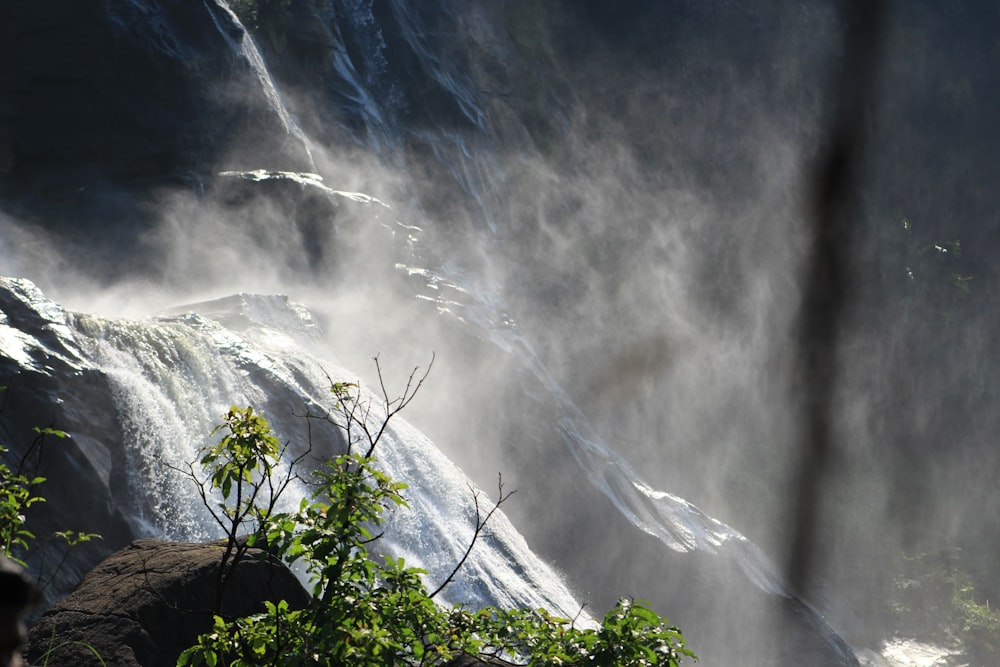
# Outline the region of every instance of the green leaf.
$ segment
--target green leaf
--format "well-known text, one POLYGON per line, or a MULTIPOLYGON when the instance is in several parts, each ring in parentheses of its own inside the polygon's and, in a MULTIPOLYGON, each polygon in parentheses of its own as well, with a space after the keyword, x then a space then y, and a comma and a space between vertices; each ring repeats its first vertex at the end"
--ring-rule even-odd
POLYGON ((69 437, 69 434, 66 432, 61 430, 48 427, 44 428, 34 427, 33 430, 36 434, 45 436, 46 435, 56 437, 61 439, 69 437))

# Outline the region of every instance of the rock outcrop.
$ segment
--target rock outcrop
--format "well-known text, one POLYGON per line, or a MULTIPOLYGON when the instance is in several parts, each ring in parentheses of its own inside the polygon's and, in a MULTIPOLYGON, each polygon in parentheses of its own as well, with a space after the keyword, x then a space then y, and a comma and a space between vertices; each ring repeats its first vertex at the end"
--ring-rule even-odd
MULTIPOLYGON (((171 435, 171 457, 142 462, 135 451, 139 430, 154 428, 150 424, 130 425, 111 371, 102 366, 97 351, 103 344, 100 320, 83 322, 50 300, 29 280, 0 278, 0 384, 6 388, 0 395, 0 442, 10 450, 3 456, 13 469, 20 468, 30 477, 39 476, 47 479, 34 492, 47 500, 32 506, 27 514, 28 525, 37 538, 26 557, 31 577, 39 581, 48 605, 71 590, 98 563, 137 538, 165 536, 194 541, 217 536, 196 531, 194 515, 180 512, 169 529, 155 516, 155 502, 178 514, 182 502, 154 480, 196 457, 177 453, 178 434, 171 435), (102 538, 70 549, 52 535, 62 530, 98 534, 102 538), (35 427, 63 429, 67 437, 38 439, 35 427)), ((270 308, 284 316, 285 336, 318 336, 318 326, 286 299, 278 297, 243 303, 237 298, 230 300, 228 312, 220 303, 205 306, 236 329, 249 327, 256 309, 270 308)), ((292 388, 285 392, 276 385, 264 402, 278 414, 291 414, 304 404, 304 398, 292 388)), ((240 368, 265 382, 273 380, 265 367, 251 363, 240 368)), ((197 320, 217 334, 224 330, 206 320, 197 320)), ((303 443, 307 437, 298 432, 288 435, 303 443)), ((218 352, 220 343, 212 338, 212 352, 218 352)), ((239 355, 239 344, 234 337, 234 354, 239 355)), ((207 438, 211 427, 207 425, 202 433, 207 438)), ((327 436, 324 443, 340 442, 327 436)))
POLYGON ((31 577, 42 582, 42 591, 48 602, 68 592, 97 563, 138 536, 126 520, 120 502, 129 503, 124 437, 117 413, 105 399, 93 404, 94 396, 110 397, 111 389, 106 374, 84 359, 85 355, 68 332, 67 313, 46 298, 29 280, 0 279, 0 385, 5 386, 0 408, 0 442, 10 450, 5 456, 9 464, 32 477, 40 476, 49 480, 34 490, 48 501, 34 505, 27 514, 31 530, 38 538, 27 558, 31 577), (66 530, 99 534, 103 538, 80 546, 67 555, 63 544, 49 539, 55 532, 66 530), (50 427, 72 431, 67 438, 39 438, 33 429, 50 427))
MULTIPOLYGON (((223 543, 181 543, 152 540, 138 540, 105 560, 87 575, 75 591, 52 607, 31 630, 25 656, 33 664, 43 664, 47 655, 48 665, 97 665, 96 652, 106 664, 121 667, 172 667, 181 651, 195 643, 197 636, 211 628, 218 570, 223 548, 223 543)), ((292 608, 301 608, 308 600, 307 592, 287 568, 259 549, 251 549, 237 567, 227 588, 222 611, 226 616, 239 617, 263 611, 263 601, 287 600, 292 608)))

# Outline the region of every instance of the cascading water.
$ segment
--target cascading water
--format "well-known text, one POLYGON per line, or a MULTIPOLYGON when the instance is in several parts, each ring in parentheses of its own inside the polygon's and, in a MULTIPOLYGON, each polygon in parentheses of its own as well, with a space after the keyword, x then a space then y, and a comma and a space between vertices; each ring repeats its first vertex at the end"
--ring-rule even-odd
MULTIPOLYGON (((739 532, 710 517, 687 501, 647 485, 625 460, 596 436, 582 413, 554 379, 509 315, 503 297, 448 259, 432 267, 421 263, 433 256, 433 248, 415 246, 413 237, 405 248, 397 245, 398 260, 394 268, 424 281, 426 289, 415 297, 435 303, 437 311, 471 327, 471 334, 483 338, 508 353, 544 387, 555 407, 555 418, 568 449, 590 483, 600 489, 636 527, 660 539, 669 548, 679 551, 731 552, 731 557, 764 592, 786 596, 791 595, 777 570, 762 552, 739 532)), ((388 9, 415 58, 461 110, 472 132, 443 132, 427 138, 438 161, 449 166, 451 174, 484 215, 493 234, 497 234, 495 191, 491 184, 500 180, 494 152, 488 144, 491 130, 475 83, 440 55, 440 41, 431 46, 427 40, 438 28, 429 17, 436 14, 406 0, 393 0, 388 9)), ((377 84, 372 76, 363 81, 351 79, 367 91, 370 98, 388 90, 380 123, 388 122, 385 115, 401 112, 388 69, 384 40, 371 13, 371 2, 352 7, 350 15, 364 24, 368 52, 361 57, 366 67, 375 67, 382 78, 377 84)), ((306 182, 310 186, 324 188, 319 182, 306 182)), ((337 61, 345 54, 338 48, 337 61)))
MULTIPOLYGON (((742 571, 763 593, 794 601, 847 664, 855 659, 851 650, 813 607, 798 598, 766 554, 737 530, 710 516, 685 499, 650 486, 624 458, 595 433, 585 416, 549 372, 507 309, 501 293, 481 286, 477 278, 451 261, 443 261, 439 267, 415 263, 433 261, 434 253, 420 229, 395 219, 395 213, 383 202, 368 195, 331 189, 314 175, 255 171, 226 175, 260 182, 269 179, 291 180, 307 188, 319 189, 327 196, 375 206, 373 218, 392 217, 395 229, 407 230, 406 234, 390 234, 385 242, 392 245, 391 266, 368 267, 374 274, 394 271, 416 280, 422 288, 412 295, 468 334, 487 341, 510 356, 547 391, 546 401, 551 407, 551 416, 568 451, 587 481, 613 502, 618 511, 638 529, 656 538, 666 548, 679 552, 700 552, 720 557, 742 571)), ((419 452, 412 460, 405 455, 390 469, 409 470, 419 467, 419 452)), ((432 497, 422 509, 429 511, 447 494, 432 497)), ((408 451, 389 445, 387 455, 396 461, 396 453, 408 451)))
MULTIPOLYGON (((210 431, 230 404, 258 405, 294 457, 312 447, 303 465, 319 465, 343 449, 338 429, 325 421, 306 425, 305 413, 324 414, 330 406, 329 380, 354 381, 350 372, 310 355, 305 346, 317 343, 319 333, 308 311, 282 298, 245 295, 192 307, 192 311, 142 321, 120 320, 63 312, 27 282, 2 280, 5 309, 19 302, 38 313, 49 312, 57 324, 60 344, 77 353, 80 367, 97 369, 108 377, 115 410, 126 440, 129 498, 116 498, 135 534, 197 541, 221 536, 207 513, 191 478, 182 471, 211 440, 210 431), (201 308, 211 317, 195 314, 201 308)), ((416 429, 402 420, 393 422, 376 454, 390 476, 409 485, 409 508, 390 513, 385 530, 387 551, 427 570, 429 582, 444 582, 472 539, 475 493, 482 508, 488 512, 490 501, 416 429)), ((497 512, 467 561, 443 596, 473 606, 496 605, 546 608, 574 616, 580 608, 557 574, 535 556, 502 512, 497 512)), ((27 360, 49 348, 5 324, 0 324, 0 353, 9 358, 27 360)), ((294 482, 284 498, 284 509, 294 508, 309 489, 294 482)), ((361 399, 377 407, 378 397, 365 389, 361 399)))
MULTIPOLYGON (((595 434, 583 414, 547 370, 526 338, 508 314, 502 297, 493 290, 482 288, 473 276, 451 263, 442 267, 417 266, 413 263, 431 254, 413 233, 420 233, 419 228, 409 226, 412 233, 395 242, 396 255, 395 270, 420 279, 426 288, 413 296, 433 305, 438 313, 469 329, 470 334, 486 340, 510 355, 545 388, 555 409, 553 415, 569 451, 589 482, 605 494, 636 527, 662 541, 665 546, 679 552, 699 550, 709 553, 723 552, 748 575, 753 583, 769 594, 788 596, 793 595, 774 566, 760 550, 736 530, 709 516, 687 501, 672 494, 654 489, 618 454, 595 434)), ((305 187, 318 189, 329 197, 343 198, 363 204, 374 203, 391 214, 391 210, 382 202, 370 195, 331 189, 314 175, 259 170, 247 172, 227 172, 222 175, 260 182, 271 179, 291 180, 305 187)), ((382 267, 381 272, 388 272, 390 267, 382 267)), ((397 221, 400 229, 408 226, 397 221)))

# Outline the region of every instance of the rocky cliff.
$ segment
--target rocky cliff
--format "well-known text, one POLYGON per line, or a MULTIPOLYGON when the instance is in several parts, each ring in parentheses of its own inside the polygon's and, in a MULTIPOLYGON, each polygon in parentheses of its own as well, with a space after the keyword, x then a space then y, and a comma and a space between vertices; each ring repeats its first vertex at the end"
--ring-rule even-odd
POLYGON ((243 165, 249 156, 267 152, 271 168, 307 169, 312 165, 305 142, 263 66, 259 51, 222 0, 89 3, 66 1, 53 3, 44 10, 18 2, 3 7, 3 61, 17 65, 5 69, 0 114, 0 194, 4 211, 57 233, 67 244, 99 250, 106 274, 117 275, 134 268, 124 258, 138 249, 156 221, 156 194, 178 188, 193 191, 203 188, 220 169, 243 165))

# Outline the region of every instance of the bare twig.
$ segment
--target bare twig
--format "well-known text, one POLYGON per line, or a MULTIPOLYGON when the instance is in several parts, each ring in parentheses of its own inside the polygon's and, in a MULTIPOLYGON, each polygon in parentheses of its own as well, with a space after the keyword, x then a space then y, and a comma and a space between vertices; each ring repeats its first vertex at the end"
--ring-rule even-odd
POLYGON ((502 475, 498 473, 498 500, 486 515, 482 518, 479 500, 480 493, 470 485, 475 509, 475 527, 473 535, 462 557, 445 580, 427 597, 433 598, 451 583, 470 555, 481 533, 500 506, 514 494, 516 490, 505 493, 503 488, 502 475))
POLYGON ((383 396, 386 415, 377 433, 372 436, 367 427, 367 411, 363 422, 364 430, 369 442, 369 447, 365 457, 370 457, 384 434, 393 417, 408 406, 418 393, 432 369, 436 356, 433 352, 431 359, 427 367, 414 386, 414 381, 419 370, 419 366, 414 368, 411 372, 404 390, 400 396, 395 399, 390 400, 384 382, 383 374, 378 356, 374 357, 381 390, 383 396))

